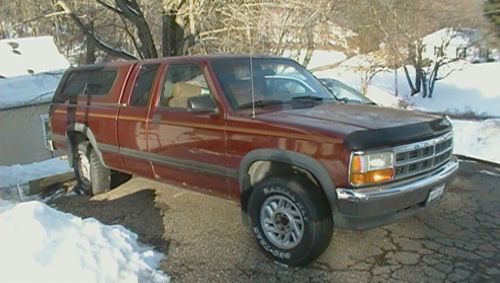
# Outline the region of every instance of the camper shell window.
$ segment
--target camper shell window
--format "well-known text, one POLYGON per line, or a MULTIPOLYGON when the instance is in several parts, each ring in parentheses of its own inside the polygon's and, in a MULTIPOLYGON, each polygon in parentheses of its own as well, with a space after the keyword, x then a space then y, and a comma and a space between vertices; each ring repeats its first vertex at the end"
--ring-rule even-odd
POLYGON ((62 95, 68 97, 72 97, 82 95, 99 96, 103 96, 108 94, 114 84, 115 80, 117 76, 117 72, 113 70, 87 70, 83 71, 76 71, 71 73, 66 80, 65 84, 62 91, 62 95))

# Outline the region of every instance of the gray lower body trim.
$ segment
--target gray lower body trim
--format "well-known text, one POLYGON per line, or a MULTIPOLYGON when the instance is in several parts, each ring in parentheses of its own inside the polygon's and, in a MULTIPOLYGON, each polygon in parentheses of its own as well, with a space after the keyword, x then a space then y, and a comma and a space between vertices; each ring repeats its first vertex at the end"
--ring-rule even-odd
POLYGON ((205 173, 217 175, 237 179, 237 170, 233 169, 230 169, 226 167, 197 161, 190 160, 171 157, 149 152, 142 151, 100 143, 98 143, 98 148, 103 151, 121 154, 123 155, 156 163, 163 165, 205 173))
POLYGON ((337 227, 352 229, 367 229, 387 224, 412 215, 436 202, 437 201, 429 201, 429 196, 432 191, 442 186, 443 189, 453 178, 458 170, 459 164, 456 158, 453 157, 449 162, 437 170, 428 175, 418 177, 418 179, 411 179, 406 183, 402 184, 398 183, 381 186, 376 186, 372 188, 360 189, 337 188, 339 212, 333 216, 337 227))

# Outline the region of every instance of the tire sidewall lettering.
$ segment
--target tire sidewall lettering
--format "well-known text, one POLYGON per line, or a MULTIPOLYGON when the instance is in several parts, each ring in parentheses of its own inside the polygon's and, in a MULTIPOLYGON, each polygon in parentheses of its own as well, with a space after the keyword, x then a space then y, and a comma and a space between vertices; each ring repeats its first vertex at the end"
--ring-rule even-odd
POLYGON ((291 257, 291 253, 289 252, 280 251, 280 250, 274 248, 270 245, 262 234, 259 228, 259 227, 254 226, 253 229, 252 229, 258 242, 265 251, 271 254, 275 257, 283 259, 290 259, 291 257))
POLYGON ((297 200, 296 196, 286 188, 281 186, 276 185, 272 185, 267 187, 263 189, 263 192, 266 197, 264 201, 270 196, 276 194, 280 194, 285 196, 292 200, 301 212, 304 222, 309 222, 308 215, 303 203, 302 202, 297 200))

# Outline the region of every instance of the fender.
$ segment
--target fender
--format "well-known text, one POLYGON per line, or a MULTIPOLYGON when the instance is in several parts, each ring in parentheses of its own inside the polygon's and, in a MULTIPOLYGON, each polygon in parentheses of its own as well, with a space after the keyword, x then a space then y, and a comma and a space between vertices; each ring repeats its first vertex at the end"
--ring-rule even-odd
POLYGON ((70 131, 77 132, 82 134, 88 139, 99 158, 103 165, 104 163, 105 165, 101 152, 97 146, 97 142, 93 133, 90 128, 85 125, 81 123, 74 123, 70 125, 69 125, 66 130, 66 139, 68 146, 69 150, 67 151, 68 159, 68 160, 70 167, 73 167, 73 149, 74 149, 68 134, 69 134, 70 131))
POLYGON ((333 213, 334 211, 338 211, 336 198, 335 187, 326 168, 323 165, 313 158, 307 155, 291 151, 275 149, 258 149, 248 153, 241 162, 238 173, 238 179, 240 186, 240 196, 241 210, 243 223, 248 224, 248 202, 252 189, 248 172, 253 163, 257 161, 273 161, 285 163, 301 168, 309 172, 319 183, 328 200, 333 213))

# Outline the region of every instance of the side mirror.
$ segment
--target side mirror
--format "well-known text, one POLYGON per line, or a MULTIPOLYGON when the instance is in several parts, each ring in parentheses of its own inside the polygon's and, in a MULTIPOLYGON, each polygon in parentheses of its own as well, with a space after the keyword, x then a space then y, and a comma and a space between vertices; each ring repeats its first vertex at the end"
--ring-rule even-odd
POLYGON ((198 113, 204 113, 217 112, 218 110, 216 105, 214 101, 210 95, 202 95, 200 96, 196 96, 188 98, 187 103, 187 109, 189 112, 198 113))

